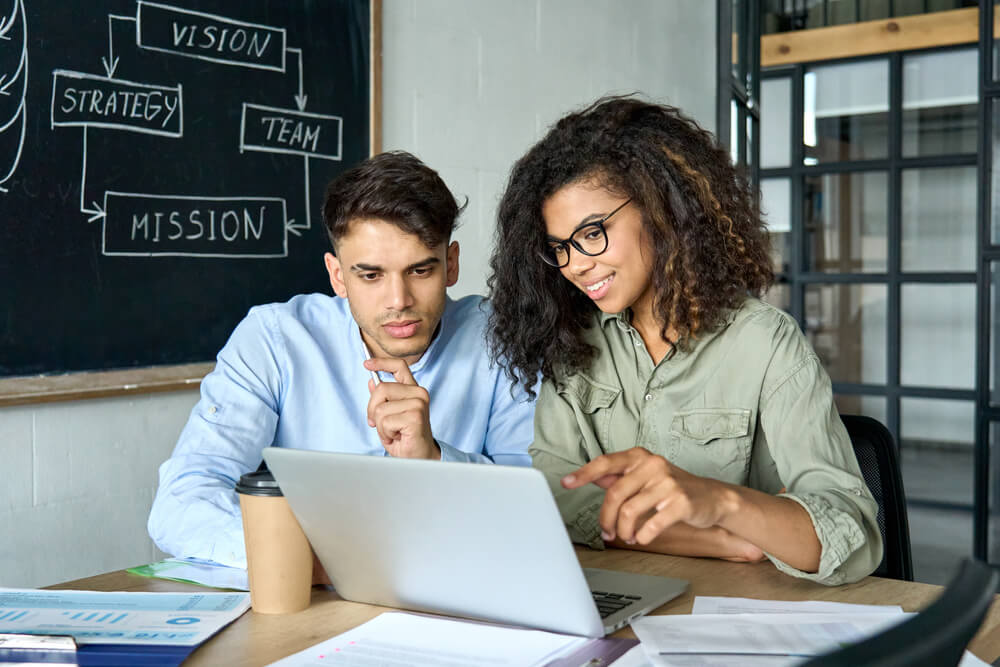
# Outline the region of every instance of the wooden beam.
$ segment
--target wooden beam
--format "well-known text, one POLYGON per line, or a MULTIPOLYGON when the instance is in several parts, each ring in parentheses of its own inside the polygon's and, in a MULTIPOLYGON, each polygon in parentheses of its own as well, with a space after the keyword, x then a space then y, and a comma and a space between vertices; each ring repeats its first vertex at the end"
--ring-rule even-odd
MULTIPOLYGON (((918 15, 767 35, 761 37, 761 67, 818 61, 960 44, 978 43, 979 10, 974 7, 918 15)), ((994 35, 1000 25, 1000 11, 994 14, 994 35)))
POLYGON ((29 376, 0 378, 0 408, 17 405, 125 396, 134 396, 144 394, 197 389, 203 377, 214 369, 214 362, 91 372, 81 372, 48 376, 29 376))

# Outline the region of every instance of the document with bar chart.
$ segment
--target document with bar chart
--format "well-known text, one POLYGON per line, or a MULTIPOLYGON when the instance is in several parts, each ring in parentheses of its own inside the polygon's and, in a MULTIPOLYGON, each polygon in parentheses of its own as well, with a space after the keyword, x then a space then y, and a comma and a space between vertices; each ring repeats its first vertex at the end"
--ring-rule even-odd
POLYGON ((194 646, 204 641, 245 612, 250 606, 249 593, 169 593, 105 592, 0 588, 0 633, 44 635, 72 635, 78 644, 120 644, 194 646))

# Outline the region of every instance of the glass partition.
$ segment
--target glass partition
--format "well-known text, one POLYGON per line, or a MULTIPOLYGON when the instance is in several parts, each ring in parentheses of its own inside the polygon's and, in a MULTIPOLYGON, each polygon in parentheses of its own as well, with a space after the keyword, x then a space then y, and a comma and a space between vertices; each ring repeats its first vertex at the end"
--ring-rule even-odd
POLYGON ((886 158, 888 154, 889 69, 887 59, 875 59, 852 63, 815 67, 806 71, 803 82, 804 88, 803 138, 806 164, 886 158))

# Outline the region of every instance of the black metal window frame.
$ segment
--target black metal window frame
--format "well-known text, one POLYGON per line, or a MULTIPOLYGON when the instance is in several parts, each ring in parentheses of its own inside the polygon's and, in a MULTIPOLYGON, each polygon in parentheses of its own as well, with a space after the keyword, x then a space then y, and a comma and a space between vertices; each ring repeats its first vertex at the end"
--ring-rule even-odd
POLYGON ((747 174, 752 183, 759 184, 759 143, 760 123, 759 110, 760 76, 760 0, 717 0, 717 136, 721 144, 731 150, 732 106, 736 106, 737 134, 736 141, 735 162, 747 169, 747 174), (733 73, 733 41, 734 27, 737 31, 737 71, 733 73), (748 124, 750 128, 750 142, 746 141, 748 124))
POLYGON ((992 29, 995 10, 992 0, 979 0, 980 31, 978 40, 980 71, 977 199, 978 267, 977 287, 976 414, 976 446, 974 458, 975 512, 975 526, 974 553, 979 559, 988 560, 992 545, 989 544, 990 503, 990 424, 1000 424, 1000 406, 992 407, 990 399, 990 366, 999 360, 991 360, 991 269, 993 264, 1000 261, 1000 245, 994 245, 992 237, 992 191, 993 104, 1000 103, 1000 81, 995 80, 994 63, 995 41, 992 29))
MULTIPOLYGON (((1000 408, 989 409, 984 421, 984 392, 989 380, 983 359, 989 344, 989 332, 983 309, 988 302, 988 260, 979 259, 976 272, 905 272, 901 270, 902 228, 902 175, 905 170, 921 168, 979 166, 984 153, 981 135, 978 154, 963 153, 915 157, 902 157, 903 64, 906 57, 918 54, 939 53, 975 48, 972 43, 778 66, 761 71, 761 80, 791 79, 790 167, 760 169, 760 179, 789 178, 791 187, 789 247, 786 262, 788 270, 780 272, 778 281, 789 288, 789 311, 804 329, 806 288, 813 285, 856 284, 885 285, 887 292, 886 360, 886 384, 833 382, 834 394, 882 397, 886 399, 886 424, 898 443, 902 444, 900 404, 902 398, 924 398, 975 402, 977 414, 974 447, 974 484, 972 504, 944 502, 931 499, 908 498, 912 505, 943 509, 957 509, 973 513, 973 554, 985 559, 988 512, 988 440, 986 436, 990 418, 1000 420, 1000 408), (842 161, 805 164, 804 127, 804 78, 806 71, 818 67, 859 62, 888 62, 889 75, 888 156, 883 159, 842 161), (808 270, 809 238, 805 231, 804 195, 806 177, 840 173, 860 173, 873 171, 887 173, 887 271, 866 273, 825 273, 808 270), (976 284, 976 370, 972 389, 958 389, 905 385, 901 384, 901 286, 916 283, 976 284)), ((977 246, 982 247, 984 199, 981 191, 976 213, 977 246)), ((983 134, 985 99, 980 91, 979 133, 983 134)), ((1000 248, 994 248, 988 256, 1000 260, 1000 248)), ((984 189, 984 181, 980 170, 977 188, 984 189)), ((1000 85, 994 95, 1000 96, 1000 85)))

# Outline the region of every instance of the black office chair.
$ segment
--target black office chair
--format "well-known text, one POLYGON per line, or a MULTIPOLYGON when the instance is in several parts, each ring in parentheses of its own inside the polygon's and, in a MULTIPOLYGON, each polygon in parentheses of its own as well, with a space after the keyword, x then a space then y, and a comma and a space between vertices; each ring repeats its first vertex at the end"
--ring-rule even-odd
POLYGON ((873 574, 877 576, 909 581, 913 580, 912 558, 905 497, 898 454, 892 435, 880 422, 869 417, 857 415, 842 415, 841 417, 850 437, 862 473, 868 487, 878 504, 877 519, 884 546, 883 560, 873 574))
POLYGON ((958 664, 968 643, 975 634, 992 602, 1000 580, 1000 572, 983 562, 966 559, 962 563, 958 572, 938 599, 915 616, 904 622, 866 640, 805 662, 799 667, 952 667, 958 664))

